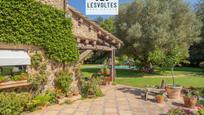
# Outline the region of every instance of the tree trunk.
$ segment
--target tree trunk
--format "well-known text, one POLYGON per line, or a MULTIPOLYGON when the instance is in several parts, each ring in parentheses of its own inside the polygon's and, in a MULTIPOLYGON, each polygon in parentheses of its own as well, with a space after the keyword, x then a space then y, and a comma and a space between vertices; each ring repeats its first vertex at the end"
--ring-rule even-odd
POLYGON ((153 70, 152 63, 148 61, 149 62, 145 62, 143 66, 145 66, 143 68, 143 72, 152 73, 153 73, 153 70))
POLYGON ((174 70, 174 67, 171 68, 171 73, 173 82, 173 86, 175 86, 175 82, 174 73, 173 74, 174 70))

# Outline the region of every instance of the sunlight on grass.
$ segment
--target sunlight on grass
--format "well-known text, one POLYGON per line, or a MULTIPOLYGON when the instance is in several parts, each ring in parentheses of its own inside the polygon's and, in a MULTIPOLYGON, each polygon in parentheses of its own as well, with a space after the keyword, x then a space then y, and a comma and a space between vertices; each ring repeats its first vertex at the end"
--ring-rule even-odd
MULTIPOLYGON (((172 84, 172 82, 170 70, 166 70, 166 71, 162 73, 158 72, 152 74, 148 73, 136 72, 138 71, 132 70, 127 70, 119 69, 121 70, 117 70, 117 78, 115 82, 118 84, 129 85, 129 86, 140 87, 149 87, 157 85, 160 85, 162 79, 164 79, 165 80, 167 84, 172 84)), ((176 67, 174 73, 176 77, 175 80, 176 84, 181 85, 185 87, 192 87, 190 86, 197 87, 204 87, 204 69, 199 68, 185 67, 176 67)), ((101 66, 97 65, 86 65, 81 69, 84 76, 90 76, 94 73, 98 72, 100 70, 101 66)))

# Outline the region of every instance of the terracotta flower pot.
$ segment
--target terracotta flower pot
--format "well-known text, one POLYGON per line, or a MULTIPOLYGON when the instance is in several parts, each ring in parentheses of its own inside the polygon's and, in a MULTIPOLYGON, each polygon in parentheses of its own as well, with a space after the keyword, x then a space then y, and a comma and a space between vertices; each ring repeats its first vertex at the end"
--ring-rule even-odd
POLYGON ((184 105, 187 107, 191 108, 195 108, 195 107, 197 103, 197 97, 193 96, 194 97, 183 96, 184 101, 184 105))
POLYGON ((168 93, 168 98, 173 99, 177 99, 181 97, 181 93, 182 87, 180 86, 170 86, 170 85, 166 87, 167 95, 168 93))
POLYGON ((164 96, 162 95, 156 95, 156 97, 155 97, 157 102, 160 103, 164 103, 164 96))

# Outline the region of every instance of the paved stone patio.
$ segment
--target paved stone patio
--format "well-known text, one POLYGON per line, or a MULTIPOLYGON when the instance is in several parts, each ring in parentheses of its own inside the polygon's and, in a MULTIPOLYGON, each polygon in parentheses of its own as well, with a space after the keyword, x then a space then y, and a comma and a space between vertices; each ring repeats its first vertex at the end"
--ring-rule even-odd
POLYGON ((163 103, 165 104, 160 104, 156 103, 153 96, 147 101, 142 100, 140 95, 141 91, 139 89, 131 87, 119 85, 115 86, 107 86, 102 88, 105 95, 105 96, 99 98, 93 99, 89 99, 81 100, 77 101, 72 104, 58 105, 54 105, 42 110, 37 111, 29 114, 30 115, 157 115, 166 114, 169 109, 176 106, 181 106, 182 101, 176 100, 168 100, 170 101, 163 103))

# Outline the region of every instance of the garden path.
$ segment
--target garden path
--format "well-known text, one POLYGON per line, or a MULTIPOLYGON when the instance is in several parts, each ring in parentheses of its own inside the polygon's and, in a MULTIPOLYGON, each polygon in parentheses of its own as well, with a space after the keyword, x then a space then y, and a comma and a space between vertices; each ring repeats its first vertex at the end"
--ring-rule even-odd
POLYGON ((106 86, 102 87, 103 93, 104 91, 105 96, 98 98, 94 99, 90 99, 80 100, 75 102, 71 104, 59 105, 54 105, 49 107, 42 110, 36 111, 32 113, 28 114, 29 115, 153 115, 166 114, 169 109, 173 107, 180 106, 182 106, 182 100, 169 100, 163 104, 159 104, 154 101, 154 97, 150 96, 149 100, 147 101, 142 100, 140 96, 141 90, 139 89, 127 86, 119 85, 115 85, 117 86, 106 86))

